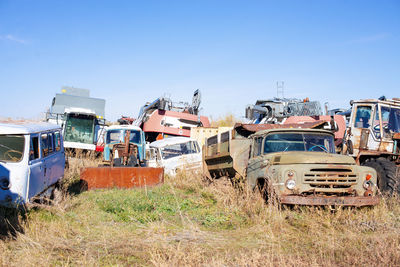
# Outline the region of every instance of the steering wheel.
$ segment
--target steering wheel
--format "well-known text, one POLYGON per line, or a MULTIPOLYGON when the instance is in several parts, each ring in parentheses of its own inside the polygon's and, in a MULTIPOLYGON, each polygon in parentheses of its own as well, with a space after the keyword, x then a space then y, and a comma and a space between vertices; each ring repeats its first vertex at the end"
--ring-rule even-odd
POLYGON ((315 145, 311 147, 307 150, 309 151, 313 151, 315 149, 313 148, 318 148, 322 150, 323 151, 328 153, 328 150, 325 146, 321 145, 315 145))
POLYGON ((14 160, 16 161, 20 159, 22 157, 23 153, 19 151, 11 149, 10 149, 4 153, 4 156, 10 159, 10 160, 14 160), (15 154, 20 155, 16 157, 11 154, 15 154))
MULTIPOLYGON (((388 122, 383 122, 382 125, 384 130, 388 130, 388 122)), ((376 131, 380 131, 380 124, 378 124, 374 126, 373 129, 376 131)))

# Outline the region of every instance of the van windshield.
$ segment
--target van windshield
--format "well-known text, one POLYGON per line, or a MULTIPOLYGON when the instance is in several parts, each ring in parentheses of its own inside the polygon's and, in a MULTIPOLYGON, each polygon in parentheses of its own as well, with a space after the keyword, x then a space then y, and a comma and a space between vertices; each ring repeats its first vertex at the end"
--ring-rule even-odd
POLYGON ((331 153, 335 153, 334 139, 333 136, 326 134, 298 133, 274 133, 266 136, 264 144, 264 153, 280 152, 289 151, 310 151, 331 153))
POLYGON ((22 160, 24 152, 24 149, 25 139, 23 135, 0 135, 0 161, 13 162, 18 162, 22 160))

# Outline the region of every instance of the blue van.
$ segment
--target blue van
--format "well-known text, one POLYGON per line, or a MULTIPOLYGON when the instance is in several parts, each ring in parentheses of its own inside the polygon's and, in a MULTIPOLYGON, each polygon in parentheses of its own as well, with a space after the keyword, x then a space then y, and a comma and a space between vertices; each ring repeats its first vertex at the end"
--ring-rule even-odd
POLYGON ((0 205, 13 207, 31 202, 35 197, 43 195, 49 196, 55 188, 59 180, 64 176, 65 160, 65 156, 63 142, 61 134, 62 130, 59 126, 47 123, 38 123, 14 122, 12 123, 0 123, 0 205))

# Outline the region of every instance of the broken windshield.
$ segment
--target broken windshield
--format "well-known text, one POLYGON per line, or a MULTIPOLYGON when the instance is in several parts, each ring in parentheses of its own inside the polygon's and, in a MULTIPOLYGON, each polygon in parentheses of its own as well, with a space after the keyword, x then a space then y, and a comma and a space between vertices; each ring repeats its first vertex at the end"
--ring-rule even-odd
POLYGON ((13 162, 18 162, 22 160, 24 152, 24 147, 25 139, 23 135, 0 135, 0 161, 13 162))
POLYGON ((264 153, 280 152, 289 151, 310 151, 331 153, 335 153, 334 138, 330 135, 307 133, 274 133, 266 136, 264 144, 264 153))
POLYGON ((83 143, 90 144, 94 144, 94 127, 95 119, 91 116, 81 115, 69 114, 67 118, 65 130, 64 139, 66 141, 83 143))

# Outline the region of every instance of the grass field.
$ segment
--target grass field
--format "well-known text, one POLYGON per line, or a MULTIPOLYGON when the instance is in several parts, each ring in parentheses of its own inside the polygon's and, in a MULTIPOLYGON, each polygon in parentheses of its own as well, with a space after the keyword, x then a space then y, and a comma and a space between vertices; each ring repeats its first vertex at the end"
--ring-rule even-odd
POLYGON ((210 183, 199 176, 188 173, 166 180, 164 185, 152 188, 128 190, 116 189, 78 192, 76 182, 79 178, 78 170, 82 165, 96 164, 77 161, 72 163, 64 184, 64 194, 52 205, 39 205, 28 210, 24 219, 20 216, 10 222, 17 230, 14 238, 10 235, 0 242, 0 259, 2 265, 15 266, 39 266, 48 265, 71 266, 125 266, 130 265, 163 266, 329 266, 400 266, 400 205, 398 199, 384 200, 375 208, 329 210, 318 208, 297 208, 280 210, 277 206, 266 205, 257 193, 235 190, 228 181, 223 179, 210 183))

